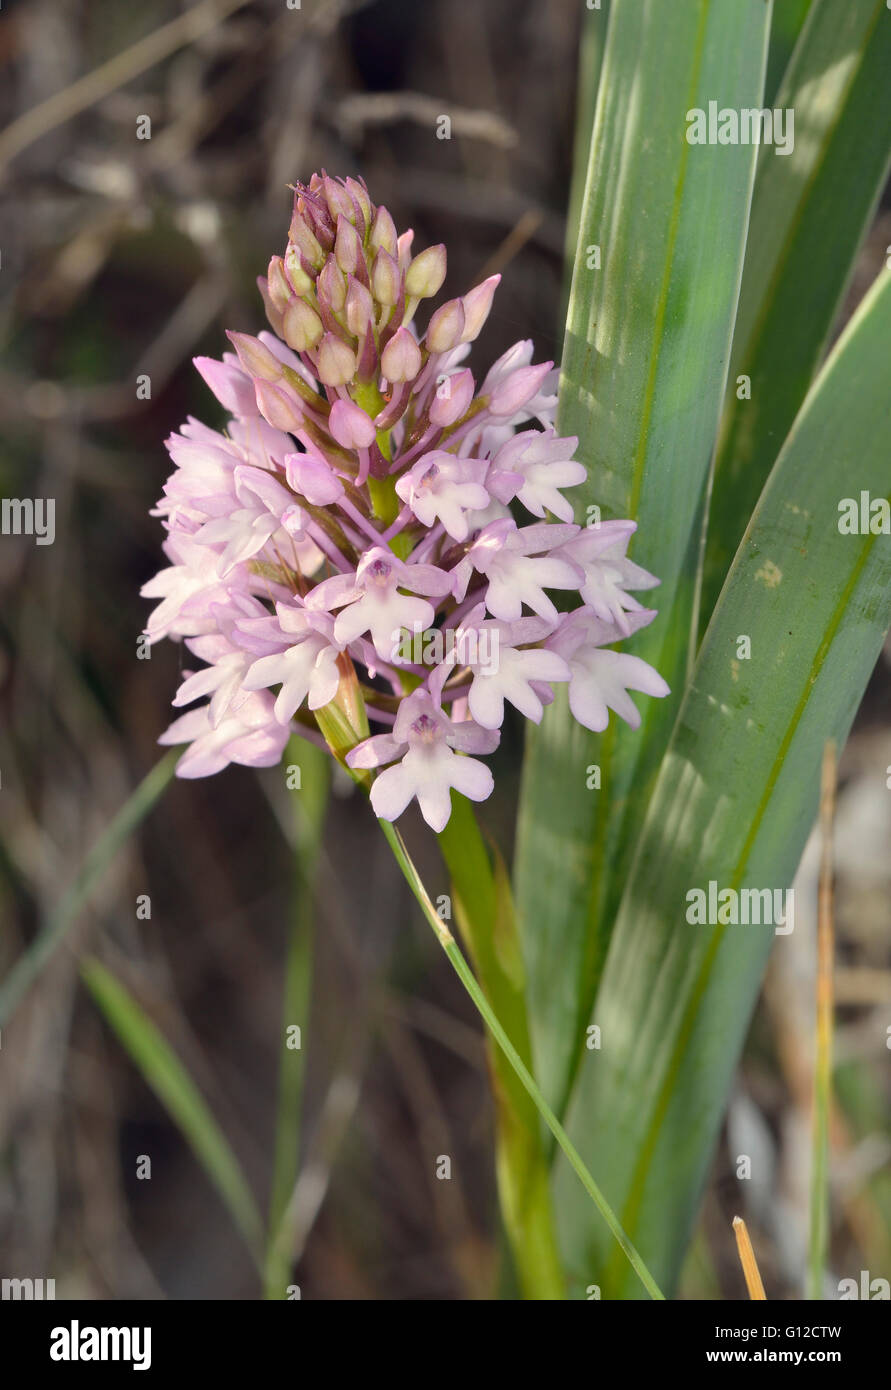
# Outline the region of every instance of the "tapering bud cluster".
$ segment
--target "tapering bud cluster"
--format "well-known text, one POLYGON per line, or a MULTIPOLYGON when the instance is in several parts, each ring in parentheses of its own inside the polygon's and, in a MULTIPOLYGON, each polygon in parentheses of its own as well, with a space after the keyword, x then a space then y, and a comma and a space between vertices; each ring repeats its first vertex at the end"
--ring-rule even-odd
POLYGON ((536 722, 565 682, 573 715, 589 729, 603 730, 610 708, 636 727, 640 717, 628 689, 664 696, 668 689, 653 668, 613 646, 656 616, 630 594, 658 581, 626 557, 634 522, 607 521, 582 529, 562 491, 584 481, 586 470, 573 457, 577 440, 556 435, 553 363, 533 365, 531 342, 520 342, 495 363, 479 385, 464 362, 492 307, 498 276, 435 308, 421 337, 413 325, 418 306, 437 295, 446 278, 446 248, 437 245, 412 254, 413 232, 398 233, 388 211, 373 204, 363 182, 320 174, 296 188, 287 246, 259 282, 272 332, 228 334, 235 352, 195 364, 231 418, 222 434, 190 419, 167 445, 175 467, 155 512, 165 520, 168 564, 142 591, 160 600, 147 625, 150 639, 179 638, 203 665, 186 676, 173 704, 195 706, 176 720, 160 741, 190 745, 177 767, 181 777, 209 775, 232 762, 261 767, 277 763, 292 731, 325 745, 369 784, 376 814, 394 820, 415 797, 428 824, 440 831, 449 819, 452 788, 480 801, 492 791, 492 773, 477 755, 495 750, 507 701, 536 722), (576 595, 576 608, 561 614, 549 595, 557 590, 576 595))

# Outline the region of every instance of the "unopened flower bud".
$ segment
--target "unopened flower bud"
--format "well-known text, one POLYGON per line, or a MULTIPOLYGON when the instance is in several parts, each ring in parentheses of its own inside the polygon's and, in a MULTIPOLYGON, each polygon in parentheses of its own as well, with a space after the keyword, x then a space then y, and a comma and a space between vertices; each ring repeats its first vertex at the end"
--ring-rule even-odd
POLYGON ((270 260, 267 273, 267 283, 271 302, 281 313, 285 311, 292 296, 292 290, 285 274, 282 258, 274 255, 270 260))
POLYGON ((344 184, 354 200, 360 208, 364 222, 364 226, 357 225, 360 235, 364 237, 372 221, 373 213, 373 205, 366 189, 361 182, 348 176, 344 184))
POLYGON ((446 428, 457 422, 465 414, 473 399, 475 383, 471 371, 466 369, 445 378, 439 385, 429 408, 429 417, 432 424, 441 428, 446 428))
POLYGON ((345 308, 347 325, 351 333, 358 337, 364 335, 366 327, 373 316, 374 308, 371 292, 359 281, 350 276, 345 308))
POLYGON ((227 334, 244 369, 250 376, 272 382, 278 381, 282 374, 282 364, 268 348, 256 338, 245 334, 229 331, 227 334))
POLYGON ((397 238, 397 248, 395 254, 401 270, 404 272, 408 269, 411 259, 411 253, 410 249, 414 239, 414 233, 413 229, 409 229, 397 238))
POLYGON ((292 298, 283 316, 283 332, 286 343, 296 352, 305 352, 313 349, 321 338, 324 330, 322 322, 315 310, 302 299, 292 298))
POLYGON ((341 214, 337 222, 337 228, 334 251, 335 258, 339 267, 345 274, 356 275, 360 261, 363 257, 362 243, 354 225, 341 214))
POLYGON ((426 249, 411 261, 406 274, 406 294, 413 298, 428 298, 434 296, 442 286, 446 273, 446 248, 441 244, 426 249))
POLYGON ((385 250, 393 257, 397 256, 398 246, 397 233, 393 219, 385 207, 379 206, 374 216, 369 240, 372 248, 385 250))
POLYGON ((293 290, 298 296, 304 296, 312 290, 314 282, 312 277, 307 273, 302 264, 299 249, 295 244, 289 243, 284 259, 285 272, 293 290))
POLYGON ((495 415, 512 415, 526 404, 536 393, 540 385, 553 366, 552 362, 528 366, 514 371, 493 391, 489 400, 489 411, 495 415))
POLYGON ((346 297, 346 280, 333 255, 329 255, 319 275, 317 285, 317 293, 319 298, 335 315, 343 309, 346 297))
POLYGON ((488 278, 465 295, 462 301, 465 319, 465 324, 461 341, 468 342, 475 340, 485 323, 491 309, 495 291, 502 277, 497 274, 488 278))
POLYGON ((329 418, 329 429, 336 442, 347 449, 368 448, 374 443, 376 434, 375 427, 368 415, 354 402, 339 399, 332 406, 329 418))
POLYGON ((465 324, 464 310, 461 299, 454 299, 441 306, 431 317, 425 337, 426 346, 431 353, 448 353, 461 342, 465 324))
POLYGON ((300 194, 297 201, 297 212, 315 236, 324 252, 329 252, 333 246, 335 230, 335 222, 322 195, 321 180, 314 185, 311 179, 308 197, 305 192, 300 194))
POLYGON ((306 453, 297 453, 286 456, 284 461, 287 481, 290 487, 305 498, 313 506, 327 506, 343 495, 343 485, 330 468, 324 461, 306 453))
POLYGON ((264 418, 273 428, 287 432, 291 432, 301 429, 303 422, 303 414, 295 398, 281 387, 261 379, 254 382, 257 405, 264 418))
POLYGON ((402 325, 388 343, 381 356, 381 373, 390 382, 414 380, 421 368, 421 355, 417 343, 409 330, 402 325))
POLYGON ((251 416, 255 409, 253 383, 238 367, 230 354, 226 354, 222 362, 203 356, 193 358, 194 364, 215 396, 226 409, 234 415, 251 416))
POLYGON ((357 363, 355 354, 346 343, 330 332, 325 334, 318 349, 317 372, 320 381, 327 386, 343 385, 351 381, 355 375, 357 363))
POLYGON ((382 247, 377 253, 373 267, 371 281, 374 297, 381 305, 392 306, 398 302, 401 288, 402 278, 397 261, 382 247))
POLYGON ((280 337, 282 333, 282 313, 271 300, 267 279, 260 275, 257 279, 257 285, 264 303, 267 319, 275 334, 280 337))
POLYGON ((320 270, 325 260, 324 250, 310 228, 301 216, 298 210, 294 212, 289 231, 289 241, 295 245, 306 262, 316 270, 320 270))
POLYGON ((351 195, 343 185, 329 176, 325 176, 322 182, 323 191, 332 219, 336 223, 338 218, 342 217, 346 219, 348 223, 355 224, 358 217, 358 209, 351 195))

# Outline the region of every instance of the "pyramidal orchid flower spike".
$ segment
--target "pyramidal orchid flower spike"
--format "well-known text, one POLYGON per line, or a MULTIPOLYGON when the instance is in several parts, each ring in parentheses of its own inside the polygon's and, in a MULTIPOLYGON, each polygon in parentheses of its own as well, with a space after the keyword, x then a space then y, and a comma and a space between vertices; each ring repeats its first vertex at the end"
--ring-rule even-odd
POLYGON ((490 796, 494 782, 483 757, 497 747, 507 702, 538 723, 558 684, 567 684, 571 712, 588 729, 603 730, 612 711, 635 727, 641 718, 628 690, 664 697, 669 689, 654 669, 614 646, 656 616, 628 592, 647 590, 659 581, 626 557, 636 523, 613 519, 582 529, 564 492, 587 477, 573 454, 578 440, 558 437, 554 427, 556 373, 552 363, 532 364, 532 343, 518 342, 478 382, 465 362, 491 308, 498 275, 436 309, 420 337, 413 320, 421 301, 435 297, 446 278, 446 250, 437 245, 412 256, 412 231, 398 235, 389 212, 373 204, 363 182, 322 174, 296 188, 288 245, 259 283, 272 333, 228 333, 232 348, 220 361, 198 357, 196 367, 231 418, 221 434, 191 419, 166 442, 174 468, 155 511, 165 524, 167 565, 142 593, 159 601, 147 624, 148 638, 179 638, 203 666, 186 674, 173 705, 195 705, 172 723, 160 742, 190 745, 176 768, 181 777, 209 776, 232 762, 261 767, 278 763, 291 732, 333 746, 354 773, 368 779, 376 815, 394 821, 414 798, 430 827, 440 832, 450 817, 452 787, 478 802, 490 796), (572 612, 558 612, 552 593, 576 596, 572 612))

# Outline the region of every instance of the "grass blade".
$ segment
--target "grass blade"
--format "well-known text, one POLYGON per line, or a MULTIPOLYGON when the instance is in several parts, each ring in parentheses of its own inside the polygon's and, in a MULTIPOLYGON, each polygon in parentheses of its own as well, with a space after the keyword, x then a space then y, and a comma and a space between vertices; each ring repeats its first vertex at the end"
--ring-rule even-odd
POLYGON ((262 1239, 262 1224, 259 1212, 237 1159, 195 1083, 164 1037, 123 984, 95 958, 88 958, 81 966, 82 977, 104 1017, 193 1150, 255 1258, 259 1261, 262 1239))
POLYGON ((174 750, 164 756, 146 776, 111 822, 88 855, 80 872, 29 948, 16 962, 0 989, 0 1028, 6 1025, 23 997, 45 966, 88 901, 91 894, 120 850, 155 804, 172 779, 180 751, 174 750))
POLYGON ((832 1068, 834 929, 833 917, 832 844, 836 782, 835 747, 830 741, 824 751, 820 811, 821 833, 821 857, 818 906, 817 992, 817 1039, 814 1083, 810 1230, 807 1298, 820 1301, 823 1297, 829 1230, 829 1200, 828 1171, 832 1068))
POLYGON ((739 1256, 750 1300, 757 1301, 766 1301, 766 1295, 747 1227, 743 1218, 736 1216, 732 1222, 739 1256))

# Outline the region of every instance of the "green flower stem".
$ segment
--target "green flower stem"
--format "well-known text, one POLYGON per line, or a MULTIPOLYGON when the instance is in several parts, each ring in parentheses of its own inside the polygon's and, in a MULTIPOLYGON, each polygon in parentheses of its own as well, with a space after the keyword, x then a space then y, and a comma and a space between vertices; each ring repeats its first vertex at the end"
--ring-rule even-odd
POLYGON ((399 502, 395 489, 395 480, 389 476, 383 479, 369 477, 368 485, 375 515, 382 522, 389 526, 395 519, 399 511, 399 502))
POLYGON ((439 942, 496 1043, 562 1150, 586 1191, 596 1205, 609 1229, 631 1264, 651 1298, 662 1301, 664 1296, 553 1111, 545 1100, 528 1067, 508 1035, 446 925, 438 916, 399 833, 390 822, 380 821, 381 828, 412 891, 439 942))
MULTIPOLYGON (((369 475, 368 488, 375 517, 388 527, 395 521, 400 511, 401 503, 395 488, 395 479, 391 474, 381 479, 369 475)), ((383 410, 386 402, 375 383, 354 387, 353 395, 356 403, 373 419, 383 410)), ((414 542, 407 533, 399 533, 389 543, 391 550, 401 559, 405 559, 413 547, 414 542)), ((392 444, 389 430, 377 430, 377 444, 384 458, 389 462, 392 457, 392 444)))
MULTIPOLYGON (((399 514, 401 503, 395 488, 395 478, 389 475, 383 479, 368 478, 368 485, 375 516, 388 527, 399 514)), ((389 547, 399 559, 406 559, 413 549, 415 542, 409 531, 401 531, 390 539, 389 547)))

